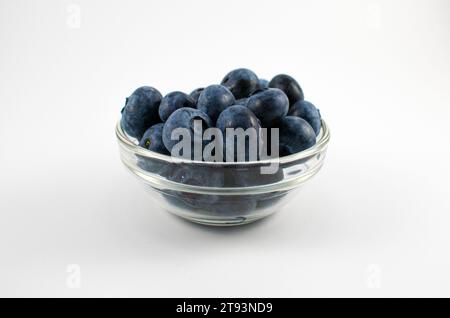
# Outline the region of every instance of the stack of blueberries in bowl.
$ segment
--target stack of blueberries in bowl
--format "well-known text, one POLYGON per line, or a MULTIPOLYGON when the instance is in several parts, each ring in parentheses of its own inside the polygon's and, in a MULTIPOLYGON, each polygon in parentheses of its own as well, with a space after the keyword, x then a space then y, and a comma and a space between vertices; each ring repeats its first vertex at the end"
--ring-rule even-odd
POLYGON ((189 94, 178 91, 171 92, 164 96, 155 88, 147 86, 139 87, 128 97, 116 130, 122 162, 145 186, 158 203, 170 212, 194 222, 211 225, 235 225, 248 223, 262 218, 279 210, 296 191, 299 187, 317 173, 322 166, 330 136, 328 127, 315 106, 304 99, 303 91, 297 81, 290 76, 282 74, 274 76, 271 81, 260 79, 250 70, 242 68, 229 72, 220 83, 196 89, 189 94))

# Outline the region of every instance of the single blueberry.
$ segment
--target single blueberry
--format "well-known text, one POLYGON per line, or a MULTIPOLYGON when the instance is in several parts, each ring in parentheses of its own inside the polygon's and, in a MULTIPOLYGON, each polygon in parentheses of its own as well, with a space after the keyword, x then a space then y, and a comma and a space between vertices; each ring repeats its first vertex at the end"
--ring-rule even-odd
POLYGON ((221 85, 225 86, 232 92, 236 99, 244 98, 250 96, 251 93, 258 88, 259 82, 258 78, 255 73, 248 69, 243 68, 239 68, 232 71, 227 74, 222 80, 221 85))
POLYGON ((147 129, 160 121, 158 114, 158 109, 161 102, 162 96, 159 91, 152 87, 144 86, 137 89, 127 98, 125 107, 122 111, 121 125, 123 129, 129 136, 137 138, 139 140, 147 129))
POLYGON ((246 106, 258 117, 261 122, 263 127, 271 127, 278 120, 282 118, 287 114, 289 107, 289 101, 286 95, 282 90, 275 88, 268 88, 270 89, 263 90, 251 96, 248 101, 246 106))
POLYGON ((286 94, 289 99, 290 106, 299 100, 303 100, 304 96, 303 92, 300 86, 296 80, 290 76, 285 74, 281 74, 274 77, 269 83, 269 87, 274 88, 278 88, 282 90, 286 94))
POLYGON ((259 79, 258 88, 261 89, 268 88, 269 86, 269 81, 265 79, 259 79))
POLYGON ((234 160, 245 159, 245 161, 252 161, 257 160, 260 143, 260 124, 258 119, 250 109, 241 105, 235 105, 227 108, 220 114, 217 120, 216 127, 221 130, 224 140, 225 161, 231 161, 232 157, 234 160), (246 132, 248 128, 248 135, 243 136, 243 138, 238 138, 238 136, 234 136, 234 143, 229 143, 227 139, 227 129, 229 128, 236 129, 241 128, 246 132), (239 149, 246 149, 241 159, 239 155, 239 149), (254 154, 255 155, 251 158, 250 154, 254 154), (252 134, 254 138, 249 138, 252 134))
POLYGON ((196 103, 197 105, 198 99, 201 93, 204 89, 205 88, 198 88, 194 90, 188 95, 195 101, 195 105, 196 103))
MULTIPOLYGON (((162 137, 163 123, 159 123, 149 128, 144 134, 138 145, 149 150, 157 152, 163 154, 168 155, 169 153, 162 141, 162 137)), ((161 174, 166 166, 166 162, 150 157, 145 157, 140 155, 136 155, 138 159, 137 164, 140 168, 144 170, 149 172, 161 174)))
POLYGON ((173 147, 181 140, 172 140, 172 132, 178 128, 184 128, 188 134, 187 138, 190 138, 191 142, 191 154, 180 154, 184 157, 193 159, 194 155, 195 143, 197 140, 202 143, 201 148, 204 143, 203 138, 203 132, 208 128, 212 127, 213 123, 207 114, 197 109, 185 107, 179 109, 172 113, 164 124, 162 136, 163 143, 169 152, 171 152, 173 147), (195 121, 200 121, 200 129, 195 129, 195 121))
POLYGON ((215 123, 220 113, 226 108, 234 104, 235 103, 235 99, 232 93, 225 87, 221 85, 210 85, 203 90, 200 95, 197 104, 197 109, 207 114, 211 119, 215 123))
POLYGON ((299 117, 307 121, 315 131, 316 137, 319 133, 321 128, 321 118, 320 113, 316 107, 310 102, 304 100, 300 100, 290 107, 288 114, 288 116, 294 116, 299 117))
POLYGON ((313 128, 311 126, 307 121, 301 118, 293 116, 287 116, 279 120, 277 124, 279 128, 279 156, 285 156, 299 152, 309 148, 316 144, 316 135, 313 128))
POLYGON ((162 140, 162 134, 164 125, 163 123, 159 123, 155 125, 154 125, 147 130, 144 134, 139 143, 139 147, 140 146, 149 150, 168 155, 169 153, 162 140))
POLYGON ((184 93, 179 91, 175 91, 170 93, 163 97, 159 109, 159 115, 162 121, 166 121, 169 116, 175 111, 180 108, 185 107, 190 107, 195 108, 196 101, 190 96, 184 93))

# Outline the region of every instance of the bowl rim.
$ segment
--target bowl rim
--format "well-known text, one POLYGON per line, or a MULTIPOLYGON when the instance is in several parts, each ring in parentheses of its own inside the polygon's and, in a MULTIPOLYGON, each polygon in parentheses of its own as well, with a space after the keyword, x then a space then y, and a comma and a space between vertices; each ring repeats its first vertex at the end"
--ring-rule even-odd
MULTIPOLYGON (((168 191, 178 191, 198 194, 215 195, 253 195, 270 193, 275 192, 286 192, 296 188, 314 176, 322 167, 323 161, 295 177, 281 180, 273 183, 244 187, 209 187, 178 183, 167 179, 159 175, 153 173, 149 173, 129 162, 122 157, 122 161, 129 171, 135 176, 153 188, 168 194, 168 191)), ((120 148, 124 148, 136 155, 143 157, 154 159, 170 164, 181 164, 202 165, 212 167, 235 168, 248 168, 260 167, 266 164, 276 163, 280 165, 288 165, 297 161, 314 156, 319 153, 323 153, 326 151, 330 137, 330 131, 328 125, 322 119, 322 127, 317 139, 316 145, 310 148, 298 153, 283 157, 258 161, 244 162, 207 162, 176 158, 167 155, 163 155, 143 148, 132 142, 124 132, 121 127, 120 120, 116 126, 116 134, 120 148)))
POLYGON ((297 153, 282 157, 273 158, 256 161, 236 162, 218 162, 202 161, 179 158, 175 158, 169 155, 162 154, 143 148, 131 141, 122 129, 120 120, 117 122, 115 131, 119 144, 135 154, 146 158, 157 159, 157 160, 169 163, 176 163, 195 164, 208 166, 233 167, 237 166, 241 167, 252 166, 261 166, 276 163, 281 164, 285 164, 313 156, 314 155, 323 151, 328 145, 330 138, 330 131, 329 127, 323 119, 321 119, 321 129, 314 146, 297 153))

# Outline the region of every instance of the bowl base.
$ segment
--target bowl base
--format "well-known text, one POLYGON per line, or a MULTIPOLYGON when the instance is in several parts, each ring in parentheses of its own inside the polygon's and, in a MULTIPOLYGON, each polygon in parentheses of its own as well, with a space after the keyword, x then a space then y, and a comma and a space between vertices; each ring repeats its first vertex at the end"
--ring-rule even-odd
POLYGON ((195 223, 203 225, 212 226, 218 226, 225 227, 243 225, 255 222, 264 218, 268 216, 268 215, 257 217, 249 218, 245 217, 227 218, 219 219, 221 218, 208 219, 210 218, 198 218, 194 217, 175 214, 177 216, 185 220, 195 223))

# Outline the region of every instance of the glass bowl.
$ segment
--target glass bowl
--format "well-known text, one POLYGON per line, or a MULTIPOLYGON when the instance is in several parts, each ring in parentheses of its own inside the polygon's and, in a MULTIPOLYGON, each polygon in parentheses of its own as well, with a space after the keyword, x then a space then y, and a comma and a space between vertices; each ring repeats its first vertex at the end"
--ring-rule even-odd
POLYGON ((302 185, 314 176, 322 168, 330 136, 329 128, 322 119, 322 127, 314 146, 301 152, 284 157, 267 160, 248 162, 205 162, 180 159, 150 151, 138 146, 136 141, 126 135, 122 129, 119 121, 116 126, 116 134, 119 146, 121 159, 126 167, 142 184, 155 201, 166 210, 178 216, 200 224, 223 226, 239 225, 249 223, 264 218, 281 209, 302 185), (261 168, 266 169, 270 166, 274 167, 271 174, 262 173, 261 168))

